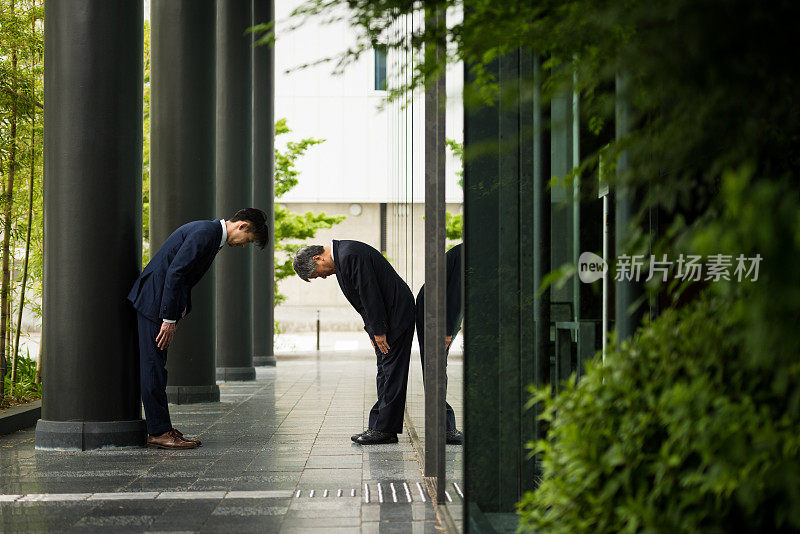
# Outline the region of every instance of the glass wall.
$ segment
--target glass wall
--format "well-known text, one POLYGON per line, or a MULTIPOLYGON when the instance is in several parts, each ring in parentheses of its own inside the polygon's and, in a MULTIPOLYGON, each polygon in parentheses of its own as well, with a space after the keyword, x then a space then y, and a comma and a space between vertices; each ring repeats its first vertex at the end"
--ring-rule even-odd
MULTIPOLYGON (((392 167, 390 175, 393 200, 387 207, 387 245, 385 253, 399 274, 409 285, 416 298, 425 281, 425 91, 421 89, 400 96, 387 105, 389 118, 388 150, 392 167)), ((414 342, 409 379, 406 413, 406 420, 419 455, 423 460, 425 447, 425 397, 418 338, 414 342)), ((459 147, 463 139, 463 108, 461 98, 463 82, 463 68, 461 64, 452 66, 447 73, 446 138, 453 141, 455 147, 459 147)), ((454 410, 457 428, 463 429, 463 339, 460 334, 453 341, 448 360, 448 381, 447 400, 454 410)), ((461 516, 460 504, 463 491, 463 447, 459 445, 446 445, 446 488, 449 506, 453 507, 451 515, 455 521, 460 522, 461 516)), ((455 149, 446 151, 446 210, 456 219, 461 218, 463 193, 461 183, 462 162, 455 149)), ((390 49, 387 59, 387 86, 390 91, 410 82, 415 58, 409 54, 390 49)), ((423 24, 422 14, 396 20, 392 29, 399 36, 409 37, 413 28, 423 24)), ((446 249, 461 242, 461 237, 452 231, 446 244, 446 249)))
POLYGON ((583 359, 591 357, 599 346, 602 296, 594 285, 580 284, 576 276, 564 284, 541 289, 542 276, 577 262, 582 250, 602 254, 603 200, 598 197, 597 169, 582 176, 571 175, 579 160, 581 132, 585 130, 577 100, 569 93, 555 95, 546 103, 541 100, 538 85, 538 59, 531 51, 518 50, 498 58, 490 68, 502 95, 494 104, 465 110, 464 319, 465 484, 467 529, 475 532, 514 531, 517 520, 514 508, 524 492, 534 488, 539 470, 527 444, 545 434, 537 422, 535 409, 527 409, 528 385, 558 387, 559 381, 580 370, 583 359))

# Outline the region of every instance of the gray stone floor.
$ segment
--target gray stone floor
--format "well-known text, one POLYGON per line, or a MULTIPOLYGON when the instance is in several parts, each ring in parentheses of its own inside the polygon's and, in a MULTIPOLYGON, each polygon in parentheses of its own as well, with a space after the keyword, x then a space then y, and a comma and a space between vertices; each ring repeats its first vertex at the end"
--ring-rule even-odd
MULTIPOLYGON (((407 433, 401 435, 399 444, 362 447, 351 442, 349 436, 363 429, 369 409, 375 400, 375 356, 330 359, 322 358, 281 360, 276 368, 258 368, 256 382, 220 384, 222 402, 213 404, 171 405, 174 426, 189 436, 203 440, 203 447, 187 451, 141 449, 77 452, 35 451, 33 429, 0 438, 0 532, 308 532, 442 532, 439 519, 425 492, 420 465, 407 433)), ((454 505, 460 504, 459 492, 450 487, 454 505)), ((459 454, 460 447, 448 446, 448 454, 459 454)))

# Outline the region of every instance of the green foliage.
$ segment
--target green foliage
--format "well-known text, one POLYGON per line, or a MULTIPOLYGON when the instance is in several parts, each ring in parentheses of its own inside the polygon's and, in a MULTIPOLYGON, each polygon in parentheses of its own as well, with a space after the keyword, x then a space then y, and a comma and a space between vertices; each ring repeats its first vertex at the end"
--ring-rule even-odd
MULTIPOLYGON (((15 382, 11 384, 10 374, 6 375, 5 380, 5 386, 6 398, 0 400, 0 407, 4 408, 13 405, 21 404, 41 398, 41 384, 36 382, 36 361, 28 356, 20 355, 17 362, 17 377, 15 382)), ((9 359, 8 368, 10 369, 11 363, 9 359)))
MULTIPOLYGON (((275 151, 275 198, 279 198, 298 184, 298 178, 299 172, 295 168, 296 160, 302 156, 309 148, 315 145, 323 143, 325 139, 305 138, 298 142, 291 141, 286 143, 286 151, 282 152, 277 149, 275 151)), ((284 118, 278 120, 275 125, 275 134, 276 140, 280 135, 285 135, 291 132, 287 124, 287 120, 284 118)))
POLYGON ((800 530, 800 511, 796 506, 800 476, 800 343, 795 335, 800 291, 796 282, 796 266, 800 260, 800 193, 791 180, 758 180, 751 165, 724 173, 720 187, 720 212, 705 217, 689 240, 677 246, 699 253, 763 258, 756 281, 723 280, 712 285, 701 300, 680 311, 668 310, 653 323, 640 328, 634 340, 608 352, 605 364, 593 363, 577 387, 573 385, 551 400, 548 391, 536 391, 534 398, 544 409, 544 418, 551 426, 547 439, 535 445, 543 463, 544 477, 538 491, 526 494, 519 507, 524 527, 542 532, 767 532, 800 530))
MULTIPOLYGON (((757 369, 791 368, 800 353, 800 340, 793 334, 800 323, 800 285, 797 281, 797 267, 800 263, 800 193, 794 176, 768 181, 757 175, 753 165, 747 165, 738 170, 725 172, 721 181, 719 201, 722 206, 716 216, 699 225, 693 236, 692 248, 702 254, 720 253, 762 258, 757 283, 742 286, 733 279, 715 285, 715 289, 726 298, 742 302, 743 316, 747 323, 747 356, 750 365, 757 369)), ((785 396, 785 408, 795 414, 800 413, 800 381, 790 373, 777 375, 769 387, 785 396)))
MULTIPOLYGON (((446 239, 452 241, 460 241, 463 237, 463 215, 445 212, 445 223, 446 239)), ((447 148, 452 152, 454 157, 460 162, 460 168, 455 172, 459 178, 458 183, 463 189, 463 159, 464 155, 463 148, 463 143, 459 143, 453 139, 448 138, 446 141, 447 148)))
POLYGON ((447 138, 446 141, 446 146, 452 153, 455 158, 459 161, 460 167, 455 173, 459 178, 458 185, 463 188, 463 170, 464 148, 463 143, 458 142, 453 139, 447 138))
POLYGON ((144 76, 143 99, 143 157, 142 180, 142 237, 143 241, 142 254, 142 268, 149 263, 150 255, 150 249, 149 245, 150 235, 149 205, 150 187, 150 106, 151 53, 150 23, 147 19, 144 23, 144 47, 143 60, 144 76))
POLYGON ((463 214, 454 214, 449 212, 445 212, 445 223, 446 239, 452 241, 460 241, 463 236, 463 214))
POLYGON ((548 440, 537 443, 534 450, 542 455, 544 475, 538 490, 527 493, 519 504, 522 530, 571 533, 668 532, 771 532, 800 529, 800 509, 795 505, 800 486, 800 416, 786 411, 783 394, 765 386, 784 374, 796 381, 800 373, 797 361, 787 367, 752 369, 744 340, 746 331, 745 307, 710 294, 682 310, 669 310, 617 350, 608 350, 605 365, 594 360, 576 387, 573 380, 553 399, 548 389, 535 391, 533 399, 544 406, 541 418, 550 425, 548 440))
MULTIPOLYGON (((6 206, 8 181, 13 168, 14 178, 10 209, 8 213, 8 229, 3 223, 3 232, 8 231, 9 242, 8 257, 11 277, 7 295, 9 306, 9 319, 5 326, 8 334, 5 345, 7 353, 0 356, 9 362, 7 369, 10 375, 13 360, 15 334, 19 328, 18 315, 20 307, 30 311, 37 320, 41 315, 41 298, 43 274, 42 146, 43 130, 43 28, 44 6, 42 0, 15 0, 12 5, 11 0, 0 0, 0 70, 0 175, 2 179, 0 190, 0 205, 6 206), (29 228, 31 232, 30 241, 30 255, 24 302, 20 302, 24 270, 23 265, 29 228), (33 198, 32 219, 28 225, 29 199, 32 193, 33 198)), ((18 383, 12 387, 7 374, 2 383, 4 392, 18 397, 18 392, 26 389, 18 383)), ((17 379, 19 380, 20 366, 24 356, 20 355, 17 364, 17 379)))
MULTIPOLYGON (((298 244, 297 240, 304 241, 314 237, 319 229, 329 228, 345 219, 345 216, 329 216, 323 212, 319 213, 307 212, 303 214, 295 213, 276 202, 274 214, 275 218, 275 306, 285 301, 285 296, 278 291, 278 282, 294 274, 290 258, 303 243, 298 244)), ((291 141, 286 143, 285 152, 275 149, 275 199, 279 199, 299 183, 299 172, 295 168, 296 161, 312 146, 322 143, 324 139, 305 138, 298 142, 291 141)), ((291 132, 287 125, 286 119, 279 119, 275 125, 275 136, 285 135, 291 132)))

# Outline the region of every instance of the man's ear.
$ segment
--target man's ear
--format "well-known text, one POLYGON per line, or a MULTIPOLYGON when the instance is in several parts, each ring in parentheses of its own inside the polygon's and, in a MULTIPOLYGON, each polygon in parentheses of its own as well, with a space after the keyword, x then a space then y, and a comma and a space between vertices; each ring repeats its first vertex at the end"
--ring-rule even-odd
POLYGON ((318 264, 322 263, 323 259, 322 255, 316 255, 312 257, 312 258, 316 264, 318 264))
POLYGON ((249 222, 245 221, 241 221, 238 227, 240 231, 247 233, 249 230, 250 225, 249 222))

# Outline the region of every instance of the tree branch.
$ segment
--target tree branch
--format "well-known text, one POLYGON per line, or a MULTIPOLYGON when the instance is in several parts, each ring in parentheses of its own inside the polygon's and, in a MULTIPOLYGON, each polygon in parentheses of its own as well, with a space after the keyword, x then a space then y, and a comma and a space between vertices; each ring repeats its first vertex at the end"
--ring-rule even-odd
MULTIPOLYGON (((3 87, 2 90, 5 93, 11 96, 19 98, 29 98, 25 95, 21 95, 17 93, 11 89, 7 87, 3 87)), ((33 101, 34 105, 41 109, 43 109, 43 105, 39 102, 34 99, 33 101)))

